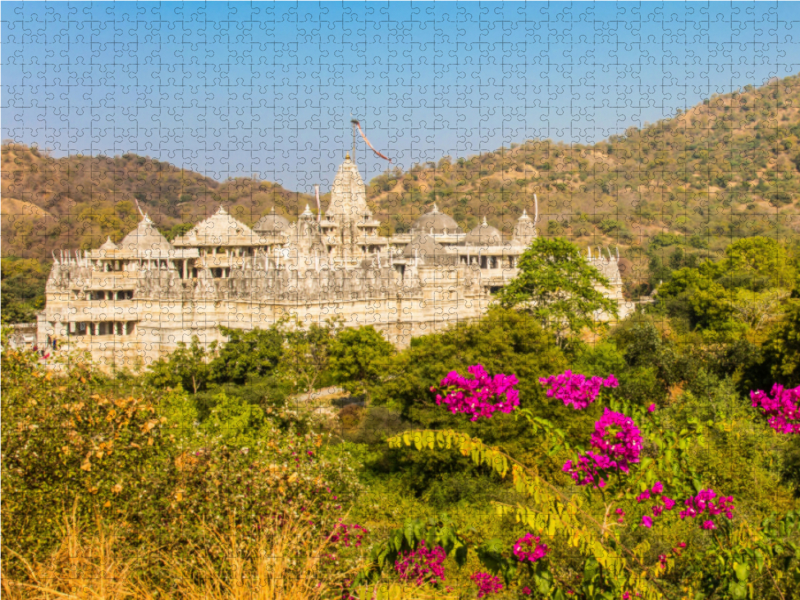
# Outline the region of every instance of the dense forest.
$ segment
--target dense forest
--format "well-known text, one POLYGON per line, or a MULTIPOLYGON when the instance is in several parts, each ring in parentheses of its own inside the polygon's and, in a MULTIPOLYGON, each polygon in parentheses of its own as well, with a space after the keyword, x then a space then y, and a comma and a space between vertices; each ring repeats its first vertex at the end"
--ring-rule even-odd
MULTIPOLYGON (((406 172, 396 167, 368 182, 368 201, 384 226, 382 233, 403 232, 435 202, 468 232, 484 217, 509 236, 522 209, 532 210, 534 193, 541 200, 541 236, 563 236, 581 245, 618 245, 627 261, 623 274, 633 295, 653 290, 650 263, 720 256, 729 240, 758 235, 780 239, 795 237, 800 228, 800 76, 791 76, 757 88, 752 86, 727 94, 714 95, 698 105, 654 124, 646 124, 592 145, 569 144, 547 140, 529 140, 480 155, 414 165, 406 172)), ((48 271, 51 250, 96 248, 109 236, 116 242, 135 227, 139 217, 136 202, 147 211, 170 240, 224 204, 232 214, 249 226, 272 208, 290 218, 314 199, 271 182, 241 177, 220 182, 173 165, 137 155, 53 158, 35 148, 6 142, 0 152, 2 183, 3 310, 16 318, 29 317, 42 300, 43 282, 36 269, 48 271), (30 291, 5 280, 7 268, 14 274, 29 263, 6 264, 5 258, 37 258, 43 265, 32 268, 30 291)))
POLYGON ((521 272, 483 319, 415 340, 398 351, 371 327, 345 328, 336 320, 299 329, 289 320, 260 331, 225 330, 228 341, 207 351, 193 342, 141 372, 100 373, 78 355, 65 358, 59 370, 45 369, 37 354, 5 348, 2 353, 2 587, 7 598, 99 598, 262 599, 471 598, 788 600, 800 598, 800 258, 797 246, 760 236, 738 239, 707 259, 690 253, 677 239, 663 238, 678 250, 651 265, 662 282, 651 304, 609 327, 587 318, 604 300, 591 292, 600 277, 567 239, 539 237, 520 260, 521 272))

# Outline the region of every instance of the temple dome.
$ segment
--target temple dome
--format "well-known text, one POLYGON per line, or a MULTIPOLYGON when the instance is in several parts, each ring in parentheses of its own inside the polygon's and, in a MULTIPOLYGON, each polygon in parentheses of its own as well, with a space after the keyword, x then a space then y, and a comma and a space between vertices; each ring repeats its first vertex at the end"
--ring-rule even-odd
POLYGON ((454 264, 456 256, 449 254, 443 246, 437 243, 430 234, 421 233, 414 236, 403 251, 404 258, 417 258, 423 262, 429 264, 454 264))
POLYGON ((110 238, 110 236, 109 236, 106 241, 101 245, 99 249, 102 250, 117 250, 119 247, 115 244, 113 242, 110 238))
POLYGON ((461 234, 463 231, 452 217, 440 212, 435 202, 432 211, 421 216, 416 220, 412 226, 412 232, 432 233, 436 235, 447 234, 461 234))
POLYGON ((276 214, 274 206, 270 213, 260 218, 252 229, 257 233, 273 234, 286 232, 290 224, 289 220, 280 215, 276 214))
POLYGON ((145 215, 139 225, 124 238, 120 244, 119 247, 125 250, 134 251, 170 251, 174 249, 172 245, 156 228, 149 216, 145 215))
POLYGON ((489 225, 484 217, 483 223, 470 231, 465 238, 466 245, 483 246, 496 246, 502 244, 502 233, 496 228, 489 225))
POLYGON ((192 246, 196 245, 211 246, 228 246, 251 245, 256 236, 248 227, 231 216, 221 205, 217 212, 208 218, 194 226, 190 231, 175 240, 175 244, 179 246, 192 246))

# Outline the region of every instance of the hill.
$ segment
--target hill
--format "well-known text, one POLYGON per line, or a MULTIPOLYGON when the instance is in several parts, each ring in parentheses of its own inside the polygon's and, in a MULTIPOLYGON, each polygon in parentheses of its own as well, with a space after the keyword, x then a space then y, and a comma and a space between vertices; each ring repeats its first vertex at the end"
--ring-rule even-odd
MULTIPOLYGON (((468 231, 483 217, 509 235, 522 209, 532 210, 534 194, 538 194, 544 234, 564 235, 582 244, 618 245, 633 255, 657 234, 672 234, 670 239, 691 249, 718 252, 733 238, 752 235, 789 236, 800 230, 800 172, 800 77, 793 76, 756 88, 749 86, 730 94, 715 95, 687 111, 593 145, 568 144, 546 140, 531 140, 482 155, 454 160, 448 157, 403 171, 397 168, 369 181, 369 201, 385 225, 382 233, 403 232, 435 201, 468 231)), ((3 199, 3 229, 3 255, 44 258, 55 248, 85 248, 99 245, 108 234, 116 241, 134 227, 138 218, 134 198, 170 237, 211 213, 221 201, 248 226, 273 207, 289 217, 313 199, 269 182, 240 177, 222 182, 150 158, 127 154, 115 158, 75 156, 56 160, 26 146, 4 145, 2 149, 3 199)))
POLYGON ((236 216, 249 225, 274 206, 278 212, 287 215, 297 214, 312 198, 283 189, 279 184, 247 178, 235 178, 221 182, 155 159, 129 154, 112 158, 103 156, 73 156, 55 159, 41 152, 37 148, 14 144, 4 144, 0 153, 2 164, 2 244, 4 256, 45 259, 56 249, 84 249, 99 246, 109 235, 116 242, 135 227, 139 219, 136 203, 151 216, 161 230, 170 238, 215 211, 221 202, 236 216))
POLYGON ((800 230, 798 199, 800 195, 800 77, 792 76, 757 89, 751 86, 730 94, 716 95, 689 110, 641 129, 633 128, 594 145, 567 144, 545 140, 531 140, 479 156, 453 161, 447 156, 435 164, 416 165, 406 173, 396 170, 371 180, 370 199, 389 220, 392 231, 405 231, 424 207, 435 201, 467 230, 475 226, 485 214, 489 222, 509 234, 523 208, 532 211, 534 193, 538 194, 543 217, 541 226, 546 234, 565 235, 578 242, 639 246, 658 233, 676 233, 696 247, 720 250, 733 238, 752 235, 789 235, 800 230))

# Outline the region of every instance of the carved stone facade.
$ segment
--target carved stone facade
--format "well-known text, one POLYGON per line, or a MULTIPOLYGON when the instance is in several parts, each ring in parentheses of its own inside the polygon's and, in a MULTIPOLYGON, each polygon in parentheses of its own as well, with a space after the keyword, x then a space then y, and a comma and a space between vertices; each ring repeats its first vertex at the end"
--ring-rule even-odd
MULTIPOLYGON (((485 312, 492 300, 490 293, 516 276, 516 261, 536 235, 535 220, 522 213, 511 239, 504 241, 500 231, 484 222, 466 235, 453 219, 436 208, 417 219, 410 233, 386 237, 378 235, 379 224, 366 204, 366 188, 358 169, 348 156, 336 174, 326 215, 315 216, 307 207, 294 224, 273 212, 263 217, 250 229, 220 207, 219 211, 171 243, 160 234, 147 216, 117 246, 110 239, 97 249, 56 258, 46 287, 46 308, 39 314, 37 333, 40 346, 55 335, 61 349, 89 351, 94 362, 108 368, 114 365, 138 370, 196 336, 205 344, 223 340, 218 326, 246 329, 265 328, 285 316, 295 316, 307 324, 340 315, 349 326, 373 325, 400 347, 406 346, 412 337, 438 331, 459 321, 475 319, 485 312)), ((611 288, 603 292, 624 306, 617 257, 597 255, 589 260, 611 281, 611 288)))

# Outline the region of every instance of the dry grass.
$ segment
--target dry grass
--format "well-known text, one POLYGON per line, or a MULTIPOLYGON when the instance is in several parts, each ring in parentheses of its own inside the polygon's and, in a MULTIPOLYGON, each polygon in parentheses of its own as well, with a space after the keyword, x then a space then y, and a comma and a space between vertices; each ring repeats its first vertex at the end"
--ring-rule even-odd
POLYGON ((325 557, 335 549, 328 547, 328 540, 312 532, 311 526, 299 521, 265 530, 253 537, 244 536, 233 523, 224 532, 204 527, 206 542, 193 548, 195 566, 190 566, 182 558, 161 554, 159 558, 172 580, 168 582, 153 582, 138 568, 142 566, 136 557, 125 556, 118 548, 115 532, 99 523, 92 534, 78 524, 74 513, 63 521, 61 546, 45 562, 33 563, 6 548, 6 560, 11 556, 23 564, 26 574, 25 580, 12 580, 5 571, 7 562, 3 563, 2 591, 4 600, 54 600, 67 598, 71 600, 119 600, 133 598, 151 600, 319 600, 341 597, 341 584, 355 575, 356 566, 347 569, 325 557))

